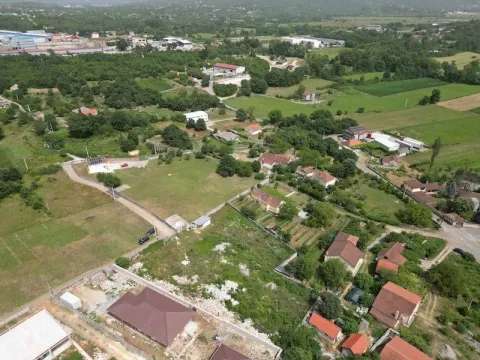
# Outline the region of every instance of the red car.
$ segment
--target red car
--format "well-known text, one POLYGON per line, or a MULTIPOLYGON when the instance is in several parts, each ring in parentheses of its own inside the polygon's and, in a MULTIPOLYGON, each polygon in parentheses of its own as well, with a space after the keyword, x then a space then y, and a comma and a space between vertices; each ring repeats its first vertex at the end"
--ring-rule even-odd
POLYGON ((128 166, 128 164, 126 163, 122 164, 121 163, 121 168, 129 167, 128 166))

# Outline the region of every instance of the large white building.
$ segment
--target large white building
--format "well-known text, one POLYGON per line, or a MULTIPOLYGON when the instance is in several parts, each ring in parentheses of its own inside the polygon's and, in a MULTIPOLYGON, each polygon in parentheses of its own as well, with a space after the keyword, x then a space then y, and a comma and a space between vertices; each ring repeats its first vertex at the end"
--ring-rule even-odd
POLYGON ((179 50, 188 51, 193 50, 193 43, 190 41, 182 38, 176 37, 168 36, 159 41, 157 40, 148 40, 147 43, 151 45, 151 46, 159 51, 165 51, 170 49, 175 50, 179 50))
POLYGON ((0 335, 0 358, 3 360, 35 360, 39 359, 46 360, 52 360, 72 345, 71 340, 69 335, 62 326, 47 310, 43 309, 15 325, 0 335))
POLYGON ((296 37, 286 36, 281 38, 281 41, 288 42, 295 45, 304 45, 306 46, 311 45, 312 48, 318 48, 339 47, 345 47, 345 40, 330 39, 326 38, 304 37, 296 37))
POLYGON ((186 121, 192 120, 196 123, 198 120, 202 119, 206 122, 209 120, 208 115, 209 114, 204 111, 194 111, 196 112, 185 113, 184 116, 186 117, 186 121))

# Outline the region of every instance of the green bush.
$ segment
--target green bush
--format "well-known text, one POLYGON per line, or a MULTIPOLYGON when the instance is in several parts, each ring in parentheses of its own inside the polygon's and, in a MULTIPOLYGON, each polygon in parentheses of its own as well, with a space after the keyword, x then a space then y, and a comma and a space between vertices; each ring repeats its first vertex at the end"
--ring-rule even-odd
POLYGON ((130 266, 130 259, 125 257, 120 257, 116 259, 115 262, 116 265, 126 269, 127 268, 130 266))

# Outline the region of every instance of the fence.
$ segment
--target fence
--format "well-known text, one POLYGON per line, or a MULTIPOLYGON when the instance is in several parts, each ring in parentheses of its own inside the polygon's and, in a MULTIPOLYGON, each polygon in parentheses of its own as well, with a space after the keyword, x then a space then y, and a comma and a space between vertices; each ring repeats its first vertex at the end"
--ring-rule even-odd
POLYGON ((214 318, 214 319, 238 333, 261 343, 266 347, 272 350, 276 353, 276 357, 278 359, 283 349, 245 330, 234 324, 224 320, 177 295, 169 292, 163 289, 151 282, 131 272, 116 265, 114 265, 114 270, 136 282, 153 290, 158 292, 163 295, 203 315, 214 318))

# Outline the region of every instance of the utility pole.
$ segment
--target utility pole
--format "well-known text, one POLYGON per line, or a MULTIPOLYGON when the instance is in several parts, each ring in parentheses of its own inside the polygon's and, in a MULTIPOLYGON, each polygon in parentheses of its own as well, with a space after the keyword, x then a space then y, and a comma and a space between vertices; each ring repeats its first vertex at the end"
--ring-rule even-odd
POLYGON ((406 108, 408 103, 408 99, 407 97, 405 104, 405 108, 406 108))
POLYGON ((24 162, 27 172, 28 172, 28 167, 25 157, 23 158, 24 162))
POLYGON ((115 195, 115 191, 113 187, 111 188, 112 190, 113 199, 115 202, 116 198, 115 195))

